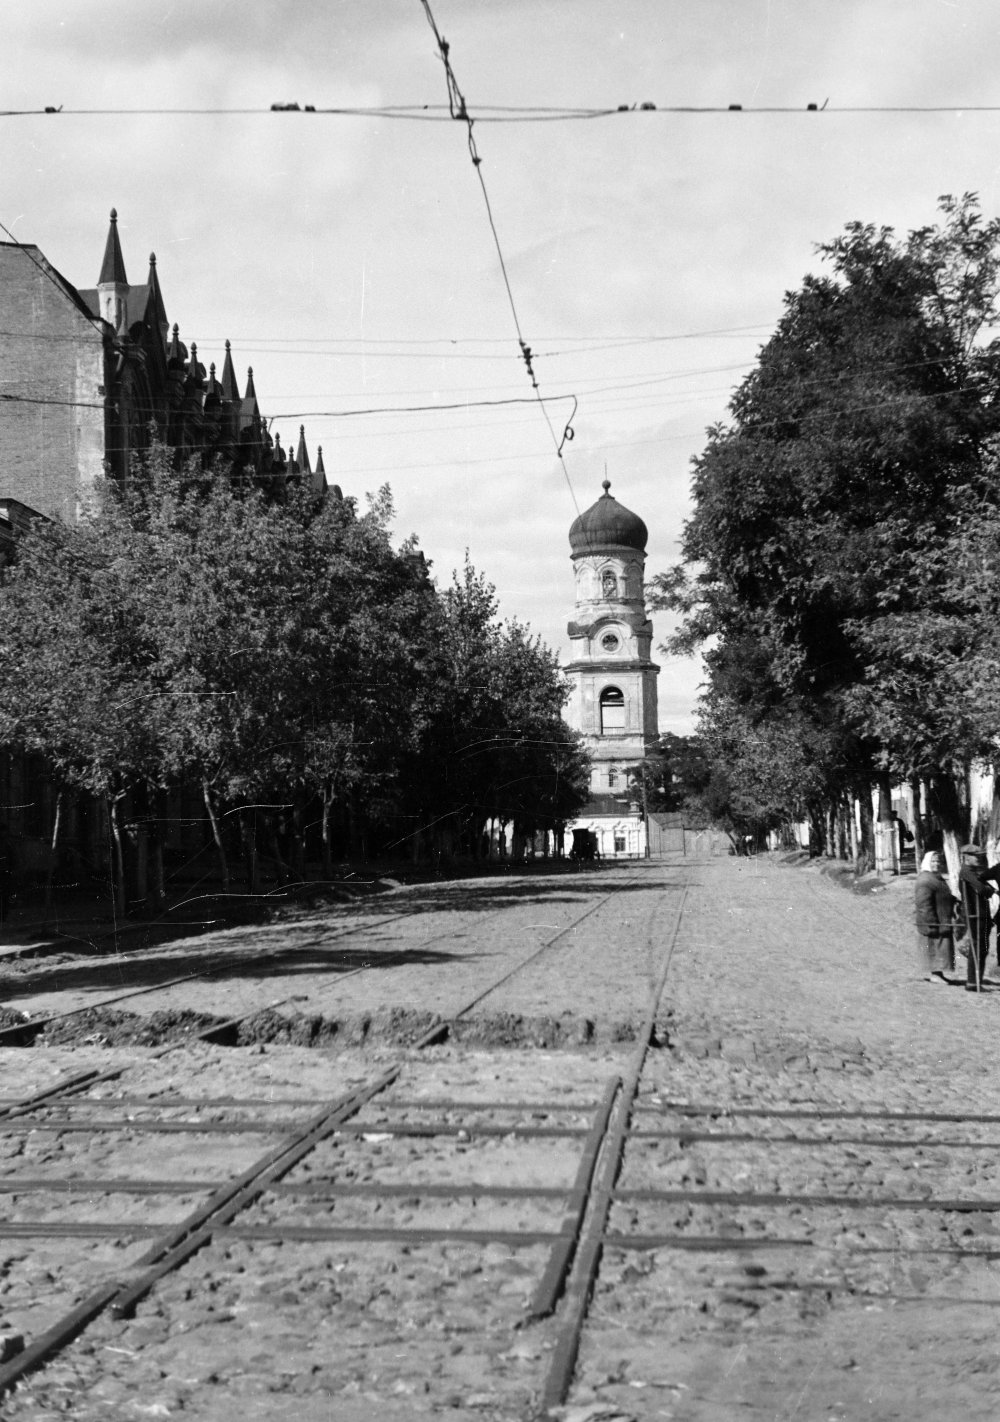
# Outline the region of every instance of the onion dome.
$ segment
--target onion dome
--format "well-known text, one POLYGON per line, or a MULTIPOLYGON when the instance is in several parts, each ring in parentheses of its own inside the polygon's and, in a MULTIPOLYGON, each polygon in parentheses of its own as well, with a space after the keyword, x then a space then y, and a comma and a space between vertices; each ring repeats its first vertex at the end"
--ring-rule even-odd
POLYGON ((602 552, 611 549, 629 548, 644 554, 648 537, 648 530, 643 520, 623 506, 609 493, 610 483, 606 478, 602 485, 605 494, 575 520, 568 533, 573 557, 602 552))

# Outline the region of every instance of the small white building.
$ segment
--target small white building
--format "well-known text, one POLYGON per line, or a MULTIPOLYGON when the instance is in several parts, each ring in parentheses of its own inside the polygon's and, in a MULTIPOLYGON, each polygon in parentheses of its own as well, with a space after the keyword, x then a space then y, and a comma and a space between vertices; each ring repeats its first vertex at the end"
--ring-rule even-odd
POLYGON ((573 620, 567 625, 573 653, 566 670, 572 684, 566 716, 570 725, 580 733, 592 758, 591 800, 567 829, 567 851, 572 845, 572 829, 593 830, 603 857, 643 857, 647 848, 645 814, 629 785, 628 768, 635 766, 658 739, 656 664, 650 658, 653 630, 644 601, 644 569, 648 532, 644 522, 610 495, 610 483, 603 481, 604 495, 574 521, 569 533, 576 594, 573 620))

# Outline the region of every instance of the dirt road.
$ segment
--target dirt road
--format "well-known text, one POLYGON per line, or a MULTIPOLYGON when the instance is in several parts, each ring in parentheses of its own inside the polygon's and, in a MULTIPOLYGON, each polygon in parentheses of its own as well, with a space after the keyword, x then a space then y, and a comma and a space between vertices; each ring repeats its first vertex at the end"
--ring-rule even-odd
POLYGON ((296 1136, 324 1105, 390 1068, 399 1076, 329 1131, 143 1296, 132 1318, 105 1308, 0 1403, 12 1419, 181 1417, 353 1422, 423 1416, 521 1422, 538 1414, 564 1341, 574 1282, 551 1316, 532 1318, 540 1284, 562 1236, 602 1098, 634 1057, 651 993, 668 966, 652 1049, 646 1056, 608 1218, 595 1226, 594 1191, 583 1223, 605 1241, 568 1394, 553 1414, 574 1422, 760 1419, 992 1418, 998 1412, 998 1253, 1000 1114, 992 1090, 1000 989, 977 996, 919 981, 912 954, 911 880, 856 897, 810 867, 728 859, 622 866, 586 873, 402 889, 364 904, 302 909, 269 926, 235 929, 139 953, 7 963, 3 1004, 36 1020, 88 1005, 89 1017, 53 1023, 30 1047, 0 1050, 7 1118, 0 1120, 0 1306, 4 1328, 32 1343, 100 1284, 130 1285, 155 1242, 229 1180, 296 1136), (250 1024, 234 1047, 185 1041, 190 1025, 243 1015, 250 1024), (74 1073, 118 1073, 11 1116, 12 1106, 74 1073), (95 1009, 106 998, 208 968, 212 974, 95 1009), (420 1050, 406 1043, 420 1027, 445 1022, 451 1035, 420 1050))

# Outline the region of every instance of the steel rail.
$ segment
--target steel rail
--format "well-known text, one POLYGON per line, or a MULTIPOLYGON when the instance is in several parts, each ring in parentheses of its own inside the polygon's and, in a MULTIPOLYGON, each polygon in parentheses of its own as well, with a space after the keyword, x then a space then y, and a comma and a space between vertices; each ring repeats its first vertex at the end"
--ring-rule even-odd
POLYGON ((76 1194, 130 1194, 139 1195, 203 1193, 219 1187, 221 1180, 154 1180, 123 1177, 0 1177, 0 1195, 16 1195, 24 1193, 49 1193, 62 1196, 76 1194))
MULTIPOLYGON (((633 1114, 677 1114, 717 1118, 736 1117, 769 1117, 813 1120, 936 1121, 944 1123, 1000 1124, 1000 1114, 938 1112, 906 1112, 830 1109, 813 1106, 794 1108, 728 1106, 717 1104, 695 1106, 687 1103, 667 1103, 661 1107, 637 1099, 633 1107, 633 1114)), ((380 1103, 380 1109, 412 1111, 433 1110, 464 1111, 506 1111, 587 1114, 595 1107, 592 1100, 574 1102, 541 1100, 491 1101, 464 1099, 390 1097, 380 1103)), ((313 1107, 318 1104, 315 1097, 165 1097, 161 1093, 150 1096, 114 1097, 115 1105, 157 1105, 198 1106, 266 1107, 293 1106, 313 1107)), ((80 1079, 95 1076, 99 1080, 123 1074, 132 1064, 128 1063, 98 1074, 96 1069, 80 1074, 80 1079)), ((21 1103, 24 1098, 0 1096, 0 1111, 21 1103)), ((186 1043, 172 1043, 161 1050, 171 1050, 186 1043)), ((59 1083, 55 1087, 45 1088, 44 1094, 56 1093, 59 1083)))
MULTIPOLYGON (((305 1128, 253 1164, 239 1176, 224 1183, 201 1205, 165 1234, 161 1225, 156 1227, 156 1243, 131 1268, 142 1272, 128 1284, 119 1279, 108 1281, 8 1364, 0 1366, 0 1397, 22 1377, 73 1340, 93 1319, 109 1307, 114 1317, 130 1317, 134 1307, 162 1275, 182 1263, 211 1239, 213 1226, 227 1222, 324 1139, 342 1118, 361 1108, 365 1102, 396 1080, 402 1067, 396 1066, 346 1093, 318 1114, 305 1128)), ((43 1224, 11 1226, 15 1230, 33 1229, 36 1237, 43 1224)), ((73 1225, 66 1225, 57 1237, 72 1237, 73 1225)), ((149 1227, 137 1225, 128 1227, 141 1234, 149 1227)), ((103 1221, 102 1232, 109 1226, 103 1221)))
POLYGON ((145 1271, 135 1282, 115 1296, 110 1309, 115 1317, 130 1317, 137 1302, 147 1294, 159 1277, 175 1268, 209 1241, 214 1224, 227 1223, 229 1218, 255 1201, 273 1180, 277 1180, 324 1139, 335 1131, 337 1126, 398 1077, 402 1067, 396 1066, 343 1096, 311 1121, 291 1139, 273 1150, 214 1192, 212 1196, 158 1242, 134 1267, 145 1271))
MULTIPOLYGON (((724 1205, 737 1208, 771 1208, 800 1207, 892 1210, 937 1213, 1000 1213, 1000 1198, 895 1196, 871 1194, 857 1195, 828 1192, 713 1191, 704 1189, 622 1188, 615 1184, 612 1203, 724 1205)), ((268 1185, 268 1193, 315 1200, 355 1199, 444 1200, 471 1199, 568 1200, 572 1212, 559 1230, 562 1237, 576 1233, 567 1223, 577 1220, 593 1164, 595 1146, 604 1139, 596 1124, 591 1147, 581 1160, 576 1182, 565 1186, 514 1186, 475 1182, 453 1184, 437 1182, 310 1182, 268 1185)), ((0 1195, 43 1193, 59 1195, 106 1193, 127 1195, 194 1194, 220 1189, 229 1182, 216 1179, 196 1180, 131 1179, 127 1177, 15 1177, 0 1177, 0 1195)), ((531 1309, 531 1317, 544 1317, 551 1309, 531 1309)), ((535 1298, 544 1292, 540 1286, 535 1298)))
POLYGON ((561 1226, 559 1242, 554 1246, 528 1307, 527 1320, 532 1321, 549 1315, 554 1309, 561 1293, 576 1250, 590 1196, 591 1186, 599 1155, 603 1147, 614 1105, 623 1084, 620 1076, 614 1076, 609 1082, 594 1118, 572 1188, 568 1209, 561 1226))
POLYGON ((24 1376, 45 1362, 48 1357, 69 1344, 95 1318, 104 1311, 119 1287, 117 1282, 108 1282, 89 1295, 72 1310, 10 1361, 0 1366, 0 1398, 24 1376))
MULTIPOLYGON (((424 1243, 483 1244, 500 1243, 512 1247, 531 1247, 542 1244, 558 1248, 565 1237, 563 1230, 511 1230, 419 1225, 316 1225, 285 1221, 240 1225, 229 1222, 245 1206, 241 1204, 231 1207, 198 1238, 197 1249, 216 1238, 261 1239, 286 1239, 299 1242, 394 1243, 409 1245, 424 1243)), ((671 1249, 682 1252, 738 1252, 795 1248, 809 1250, 824 1247, 808 1236, 690 1234, 678 1231, 628 1232, 605 1230, 595 1237, 604 1249, 640 1252, 671 1249)), ((64 1222, 39 1220, 19 1222, 0 1221, 0 1238, 22 1239, 27 1238, 157 1238, 164 1226, 129 1220, 64 1222)), ((933 1256, 994 1260, 1000 1258, 1000 1245, 984 1247, 930 1244, 876 1246, 864 1244, 840 1245, 849 1258, 890 1255, 918 1258, 933 1256)), ((156 1274, 157 1279, 177 1266, 178 1260, 172 1259, 156 1274)), ((130 1310, 116 1311, 115 1317, 130 1317, 130 1310)), ((116 1295, 127 1287, 120 1282, 116 1286, 116 1295)))
MULTIPOLYGON (((150 1117, 91 1119, 77 1119, 68 1115, 24 1116, 10 1117, 3 1125, 8 1135, 36 1132, 77 1134, 121 1131, 154 1134, 267 1134, 287 1129, 287 1118, 281 1122, 253 1119, 222 1121, 163 1121, 150 1117)), ((683 1131, 628 1130, 629 1141, 677 1141, 680 1145, 737 1143, 770 1146, 814 1148, 859 1147, 890 1151, 935 1149, 998 1150, 1000 1142, 926 1137, 904 1138, 765 1136, 748 1133, 703 1133, 683 1131)), ((348 1136, 382 1136, 388 1138, 430 1139, 443 1137, 495 1139, 509 1137, 519 1139, 588 1137, 591 1127, 583 1126, 492 1124, 464 1122, 391 1123, 363 1121, 343 1124, 339 1133, 348 1136)), ((173 1102, 162 1102, 162 1110, 175 1110, 173 1102)))
MULTIPOLYGON (((569 923, 556 932, 537 949, 475 996, 447 1019, 446 1029, 469 1013, 487 997, 493 994, 510 979, 551 949, 554 944, 571 932, 582 922, 602 908, 622 891, 622 886, 616 885, 609 893, 585 910, 569 923)), ((630 884, 640 882, 637 875, 625 881, 630 884)))
POLYGON ((941 1137, 882 1137, 849 1135, 834 1136, 772 1135, 744 1132, 719 1132, 678 1129, 664 1129, 660 1130, 639 1128, 631 1133, 633 1139, 649 1141, 662 1140, 667 1141, 676 1140, 682 1145, 716 1143, 818 1147, 843 1146, 861 1146, 866 1148, 895 1150, 912 1148, 985 1149, 996 1150, 1000 1145, 998 1141, 972 1141, 941 1137))
POLYGON ((660 1104, 638 1102, 636 1111, 643 1113, 677 1114, 718 1118, 735 1117, 772 1117, 776 1119, 899 1121, 928 1121, 945 1123, 1000 1124, 1000 1114, 957 1112, 900 1111, 859 1109, 829 1108, 814 1104, 797 1107, 751 1106, 737 1106, 714 1104, 698 1104, 667 1101, 660 1104))
POLYGON ((566 1302, 542 1386, 539 1416, 545 1417, 564 1404, 571 1384, 590 1299, 599 1268, 607 1224, 613 1201, 614 1188, 623 1158, 632 1109, 646 1057, 651 1044, 660 1005, 686 905, 689 883, 684 884, 665 954, 662 970, 653 990, 637 1048, 625 1074, 608 1132, 588 1213, 582 1224, 580 1239, 566 1285, 566 1302))

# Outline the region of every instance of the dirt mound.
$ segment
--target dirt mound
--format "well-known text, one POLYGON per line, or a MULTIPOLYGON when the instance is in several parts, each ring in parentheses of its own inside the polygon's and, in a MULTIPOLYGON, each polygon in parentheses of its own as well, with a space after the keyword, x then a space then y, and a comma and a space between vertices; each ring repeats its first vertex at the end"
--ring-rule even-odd
POLYGON ((452 1040, 466 1045, 484 1047, 527 1047, 547 1049, 574 1048, 602 1043, 629 1042, 637 1040, 638 1024, 630 1019, 596 1022, 589 1018, 568 1014, 557 1016, 527 1016, 501 1013, 489 1015, 476 1015, 461 1019, 451 1025, 449 1036, 452 1040))
MULTIPOLYGON (((394 1007, 340 1018, 294 1013, 287 1016, 270 1007, 234 1025, 224 1019, 188 1010, 160 1010, 147 1016, 122 1010, 96 1008, 48 1023, 34 1039, 38 1045, 77 1045, 153 1047, 186 1041, 205 1034, 218 1045, 245 1046, 276 1044, 329 1050, 352 1049, 367 1045, 411 1047, 435 1028, 447 1029, 444 1020, 432 1012, 394 1007)), ((631 1018, 601 1022, 573 1014, 531 1016, 503 1013, 472 1016, 447 1025, 448 1038, 469 1047, 567 1049, 636 1041, 640 1025, 631 1018)), ((0 1008, 0 1026, 21 1026, 31 1022, 22 1015, 0 1008)), ((665 1029, 655 1035, 665 1043, 665 1029)))
POLYGON ((211 1027, 218 1021, 212 1016, 191 1011, 161 1010, 148 1016, 110 1009, 92 1009, 48 1024, 37 1040, 38 1045, 73 1045, 84 1044, 117 1047, 129 1045, 153 1047, 174 1042, 188 1040, 211 1027))
POLYGON ((414 1043, 441 1020, 435 1013, 398 1008, 392 1008, 334 1020, 318 1015, 295 1014, 285 1017, 273 1009, 267 1009, 240 1023, 236 1038, 238 1045, 248 1045, 277 1043, 318 1048, 344 1047, 353 1048, 369 1043, 379 1043, 404 1046, 414 1043))

